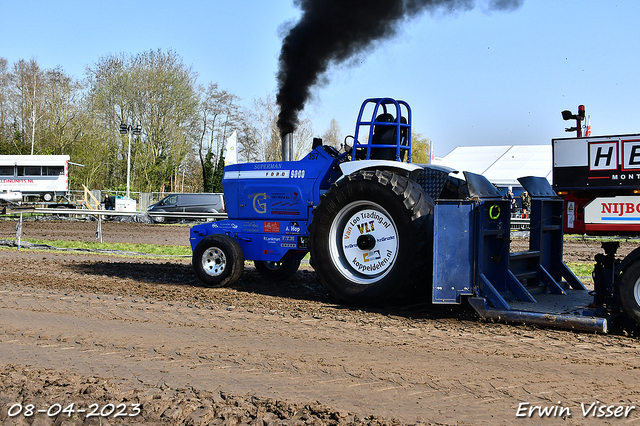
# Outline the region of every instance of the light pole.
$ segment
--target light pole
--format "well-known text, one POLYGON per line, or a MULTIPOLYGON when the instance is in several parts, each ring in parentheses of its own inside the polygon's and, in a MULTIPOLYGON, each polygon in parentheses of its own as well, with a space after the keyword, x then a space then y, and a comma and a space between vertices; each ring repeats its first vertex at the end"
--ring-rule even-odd
POLYGON ((138 136, 141 134, 141 125, 139 124, 134 128, 130 125, 122 123, 120 126, 120 133, 124 135, 124 134, 128 134, 128 143, 127 166, 127 175, 126 194, 126 198, 130 200, 130 166, 131 144, 132 134, 138 136))

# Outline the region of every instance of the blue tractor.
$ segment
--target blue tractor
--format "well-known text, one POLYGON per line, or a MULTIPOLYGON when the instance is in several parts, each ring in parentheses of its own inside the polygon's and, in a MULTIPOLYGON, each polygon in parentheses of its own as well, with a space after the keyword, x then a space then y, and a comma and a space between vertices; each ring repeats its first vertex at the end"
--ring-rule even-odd
POLYGON ((460 304, 467 300, 480 316, 488 319, 533 323, 606 333, 609 317, 619 314, 602 305, 592 309, 594 298, 562 262, 562 202, 545 178, 527 177, 518 180, 532 196, 530 250, 510 253, 510 206, 499 191, 483 176, 467 172, 461 174, 448 167, 411 164, 411 110, 407 102, 386 98, 366 99, 360 108, 352 144, 342 152, 315 139, 311 152, 299 161, 250 163, 227 166, 222 177, 229 219, 193 226, 190 233, 195 274, 206 287, 223 287, 235 283, 242 274, 245 260, 252 260, 258 272, 270 280, 283 280, 292 276, 307 253, 318 278, 326 292, 342 303, 362 306, 383 304, 409 288, 422 290, 419 294, 431 294, 427 301, 436 304, 460 304))
MULTIPOLYGON (((253 260, 257 271, 268 279, 279 280, 288 278, 297 271, 302 258, 310 251, 312 264, 325 290, 340 301, 355 304, 376 303, 398 290, 398 284, 408 285, 428 277, 430 272, 432 243, 433 199, 416 181, 425 168, 411 164, 411 109, 407 103, 388 98, 367 99, 360 109, 352 145, 342 153, 316 139, 312 151, 299 161, 236 164, 225 168, 223 183, 229 219, 195 226, 190 230, 194 271, 205 286, 216 287, 230 285, 240 278, 245 260, 253 260)), ((446 177, 449 171, 443 169, 438 173, 446 177)))

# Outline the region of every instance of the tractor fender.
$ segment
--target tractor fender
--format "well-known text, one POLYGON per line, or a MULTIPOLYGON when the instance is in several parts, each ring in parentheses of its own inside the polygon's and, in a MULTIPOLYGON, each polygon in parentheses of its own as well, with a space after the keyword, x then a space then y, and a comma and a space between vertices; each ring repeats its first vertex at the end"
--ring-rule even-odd
POLYGON ((345 177, 359 171, 370 170, 388 170, 409 177, 412 173, 423 168, 414 164, 387 160, 361 160, 359 161, 350 161, 342 163, 339 166, 343 175, 336 181, 339 181, 345 177))

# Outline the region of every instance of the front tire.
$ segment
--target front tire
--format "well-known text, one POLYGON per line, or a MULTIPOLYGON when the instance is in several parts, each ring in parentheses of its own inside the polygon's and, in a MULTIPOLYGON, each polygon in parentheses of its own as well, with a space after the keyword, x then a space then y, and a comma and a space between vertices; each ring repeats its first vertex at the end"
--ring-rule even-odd
POLYGON ((192 263, 195 274, 205 287, 219 288, 234 284, 240 277, 243 271, 244 265, 244 255, 240 246, 236 240, 226 235, 221 235, 217 234, 207 236, 200 241, 193 252, 192 263))
POLYGON ((639 325, 640 325, 640 261, 636 261, 624 272, 619 289, 620 303, 625 314, 639 325))
MULTIPOLYGON (((153 219, 154 223, 164 223, 166 222, 166 218, 163 216, 161 216, 151 215, 152 219, 153 219)), ((152 213, 165 213, 165 211, 163 210, 153 210, 152 213)))
POLYGON ((433 200, 414 182, 389 171, 365 171, 355 173, 342 179, 322 196, 309 228, 311 260, 317 275, 325 290, 341 302, 358 305, 377 305, 399 294, 401 290, 415 284, 425 287, 431 284, 433 200))
POLYGON ((255 266, 260 275, 269 280, 274 281, 282 281, 288 279, 296 273, 300 265, 301 261, 290 256, 288 257, 285 255, 282 260, 277 262, 271 261, 254 261, 255 266))

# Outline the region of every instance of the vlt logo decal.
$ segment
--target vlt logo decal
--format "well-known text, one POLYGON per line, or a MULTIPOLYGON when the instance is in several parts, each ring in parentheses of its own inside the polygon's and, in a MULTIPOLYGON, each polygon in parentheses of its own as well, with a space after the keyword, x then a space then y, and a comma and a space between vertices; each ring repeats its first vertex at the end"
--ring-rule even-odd
POLYGON ((374 231, 374 221, 371 221, 366 223, 357 225, 360 233, 361 234, 372 232, 374 231))
POLYGON ((265 193, 256 193, 258 194, 253 194, 248 197, 253 198, 253 207, 256 212, 260 214, 265 214, 267 211, 266 203, 266 199, 271 198, 265 193))

